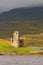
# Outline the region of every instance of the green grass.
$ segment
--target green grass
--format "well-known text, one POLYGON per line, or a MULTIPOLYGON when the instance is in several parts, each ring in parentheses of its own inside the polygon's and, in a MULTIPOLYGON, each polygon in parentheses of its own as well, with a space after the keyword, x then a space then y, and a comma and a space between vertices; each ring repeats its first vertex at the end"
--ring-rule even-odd
POLYGON ((16 48, 8 46, 3 46, 2 48, 1 46, 0 52, 11 53, 13 53, 11 52, 18 54, 16 55, 20 55, 31 54, 37 54, 41 51, 35 50, 30 49, 32 48, 24 48, 26 47, 20 48, 16 48))
POLYGON ((35 50, 33 50, 30 48, 21 47, 23 48, 18 48, 14 50, 18 53, 17 54, 23 55, 24 54, 36 54, 40 52, 41 51, 35 50))
POLYGON ((31 54, 34 53, 32 54, 36 53, 34 54, 41 52, 37 50, 33 50, 30 48, 23 47, 17 48, 11 47, 8 40, 0 39, 0 52, 3 53, 3 52, 8 53, 12 53, 12 52, 17 54, 18 55, 19 55, 31 54))

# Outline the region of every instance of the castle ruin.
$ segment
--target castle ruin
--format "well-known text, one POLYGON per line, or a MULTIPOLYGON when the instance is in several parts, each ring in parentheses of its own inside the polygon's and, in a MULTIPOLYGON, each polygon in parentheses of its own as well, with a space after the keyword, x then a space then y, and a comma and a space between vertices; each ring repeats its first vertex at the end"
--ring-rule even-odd
POLYGON ((14 37, 10 38, 10 45, 16 48, 23 46, 24 40, 20 38, 19 32, 17 31, 16 30, 13 34, 13 36, 14 37))

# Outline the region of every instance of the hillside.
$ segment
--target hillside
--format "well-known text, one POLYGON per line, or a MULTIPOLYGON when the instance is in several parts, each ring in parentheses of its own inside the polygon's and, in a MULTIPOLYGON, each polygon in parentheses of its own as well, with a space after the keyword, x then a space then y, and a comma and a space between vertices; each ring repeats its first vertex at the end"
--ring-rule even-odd
POLYGON ((36 34, 43 33, 43 21, 35 21, 37 22, 26 21, 22 23, 23 22, 14 21, 10 21, 12 22, 0 22, 0 38, 7 38, 11 37, 13 32, 16 30, 18 30, 19 31, 21 35, 30 34, 36 34))
POLYGON ((32 46, 37 46, 41 47, 39 46, 43 47, 43 20, 42 22, 38 21, 34 22, 28 21, 30 22, 26 21, 28 22, 22 22, 24 23, 16 21, 12 21, 10 22, 0 22, 0 39, 10 40, 9 39, 11 38, 14 31, 17 30, 20 32, 20 37, 21 35, 24 36, 25 34, 26 37, 25 42, 26 47, 27 45, 32 46), (28 36, 26 36, 26 35, 27 35, 28 36))
POLYGON ((18 20, 16 21, 21 20, 19 21, 24 20, 22 21, 29 20, 43 20, 43 7, 36 7, 30 8, 26 7, 28 8, 24 7, 26 8, 18 8, 14 9, 1 13, 0 14, 0 21, 11 21, 11 20, 13 21, 18 20))
POLYGON ((5 39, 9 40, 11 38, 14 31, 17 30, 20 32, 20 35, 26 35, 26 34, 30 36, 26 37, 25 44, 31 46, 37 46, 41 47, 39 46, 43 47, 43 7, 35 7, 33 8, 19 8, 13 9, 9 11, 1 13, 0 16, 0 39, 5 39), (36 34, 37 34, 37 35, 36 36, 36 34), (40 34, 41 34, 41 35, 40 36, 40 34))

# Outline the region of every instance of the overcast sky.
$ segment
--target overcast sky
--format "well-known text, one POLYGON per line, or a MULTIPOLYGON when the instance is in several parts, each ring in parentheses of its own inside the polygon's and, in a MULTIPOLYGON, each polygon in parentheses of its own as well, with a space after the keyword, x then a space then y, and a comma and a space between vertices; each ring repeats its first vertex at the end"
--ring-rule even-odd
POLYGON ((19 7, 23 7, 28 6, 28 7, 33 6, 38 6, 43 5, 43 0, 0 0, 0 12, 11 9, 19 7))

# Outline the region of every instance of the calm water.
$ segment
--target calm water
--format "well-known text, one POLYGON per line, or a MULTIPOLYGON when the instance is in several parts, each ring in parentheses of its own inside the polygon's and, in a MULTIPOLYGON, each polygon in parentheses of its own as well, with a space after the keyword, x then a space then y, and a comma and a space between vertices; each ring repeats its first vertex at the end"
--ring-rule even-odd
POLYGON ((38 56, 34 55, 31 55, 27 56, 0 56, 0 65, 43 65, 43 56, 39 55, 40 56, 36 55, 38 56))

